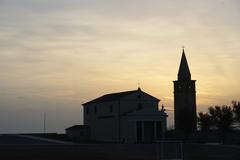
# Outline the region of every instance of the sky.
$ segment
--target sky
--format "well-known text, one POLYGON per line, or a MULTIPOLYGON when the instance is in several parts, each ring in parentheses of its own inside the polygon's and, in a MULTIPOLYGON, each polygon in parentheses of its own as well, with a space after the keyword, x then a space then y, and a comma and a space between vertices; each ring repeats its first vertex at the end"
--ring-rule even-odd
POLYGON ((82 108, 81 104, 104 94, 137 89, 139 82, 142 90, 160 99, 160 105, 164 104, 169 115, 169 127, 172 127, 173 103, 173 85, 172 81, 177 79, 177 75, 183 45, 185 50, 192 76, 196 80, 197 92, 197 111, 206 111, 209 106, 230 104, 232 100, 240 100, 240 77, 239 73, 240 55, 240 0, 173 0, 169 1, 161 0, 47 0, 38 1, 34 0, 0 0, 0 133, 12 133, 43 132, 43 116, 46 112, 47 132, 55 132, 62 133, 66 127, 76 124, 82 124, 82 108))

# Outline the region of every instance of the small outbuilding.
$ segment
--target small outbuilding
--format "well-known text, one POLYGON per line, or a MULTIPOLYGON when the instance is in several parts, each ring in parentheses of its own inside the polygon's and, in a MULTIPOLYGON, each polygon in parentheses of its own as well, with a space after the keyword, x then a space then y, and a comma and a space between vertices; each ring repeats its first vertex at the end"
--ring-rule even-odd
POLYGON ((67 137, 72 140, 75 141, 85 141, 89 140, 90 136, 90 129, 88 125, 76 125, 72 126, 68 128, 65 129, 67 137))

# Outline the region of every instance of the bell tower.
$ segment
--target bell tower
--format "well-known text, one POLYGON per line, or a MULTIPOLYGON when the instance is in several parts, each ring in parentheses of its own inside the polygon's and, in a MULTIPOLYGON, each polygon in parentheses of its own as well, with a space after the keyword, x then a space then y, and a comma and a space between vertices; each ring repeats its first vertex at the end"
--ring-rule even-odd
POLYGON ((197 130, 196 113, 196 92, 195 83, 196 81, 191 79, 191 75, 185 53, 184 49, 183 48, 181 61, 178 74, 178 80, 174 81, 174 116, 175 130, 187 132, 193 132, 197 130))

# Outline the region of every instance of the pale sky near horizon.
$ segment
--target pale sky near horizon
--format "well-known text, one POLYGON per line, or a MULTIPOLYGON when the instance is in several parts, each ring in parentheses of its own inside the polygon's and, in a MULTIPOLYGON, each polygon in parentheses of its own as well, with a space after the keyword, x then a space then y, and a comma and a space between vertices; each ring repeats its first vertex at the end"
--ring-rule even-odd
POLYGON ((31 0, 0 0, 0 133, 33 132, 43 132, 43 113, 47 112, 47 132, 63 132, 65 127, 82 122, 82 103, 108 93, 137 89, 138 82, 140 82, 142 90, 160 99, 162 103, 169 109, 169 126, 172 125, 173 92, 172 80, 176 80, 183 44, 185 49, 193 80, 197 80, 197 97, 198 111, 206 111, 207 106, 229 104, 234 100, 240 100, 240 76, 239 72, 240 56, 240 0, 173 0, 169 1, 157 0, 45 0, 38 1, 31 0))

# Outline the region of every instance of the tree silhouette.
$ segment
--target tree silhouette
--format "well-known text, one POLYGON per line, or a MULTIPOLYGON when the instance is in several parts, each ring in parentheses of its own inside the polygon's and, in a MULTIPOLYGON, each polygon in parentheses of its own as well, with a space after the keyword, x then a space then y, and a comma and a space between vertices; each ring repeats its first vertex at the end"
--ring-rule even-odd
POLYGON ((198 125, 201 130, 202 131, 218 130, 221 135, 223 144, 225 141, 226 133, 230 131, 238 125, 236 125, 237 123, 240 127, 240 102, 234 101, 232 101, 232 106, 227 106, 227 105, 211 107, 208 108, 208 112, 206 113, 200 112, 197 119, 198 121, 198 125))
POLYGON ((198 123, 199 126, 202 131, 210 131, 211 127, 212 127, 213 123, 211 116, 207 113, 200 112, 198 115, 197 119, 198 123))
POLYGON ((232 101, 234 116, 235 114, 235 120, 240 123, 240 102, 234 101, 232 101))
POLYGON ((225 106, 219 107, 221 106, 210 107, 209 109, 209 113, 211 117, 212 121, 214 125, 213 126, 217 129, 224 132, 227 131, 231 130, 232 129, 232 125, 234 121, 233 113, 233 109, 229 106, 223 105, 225 106))
POLYGON ((206 113, 200 112, 198 116, 198 124, 201 130, 207 131, 208 130, 215 129, 213 130, 227 131, 231 130, 234 121, 234 117, 233 110, 236 115, 238 115, 238 119, 240 120, 240 103, 234 103, 237 104, 233 106, 235 106, 234 109, 233 109, 229 106, 226 106, 226 105, 219 107, 221 106, 209 107, 208 109, 208 113, 206 113))

